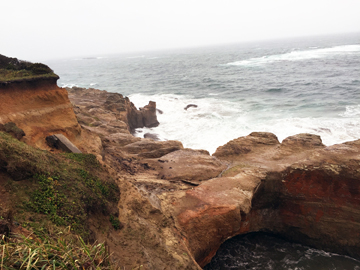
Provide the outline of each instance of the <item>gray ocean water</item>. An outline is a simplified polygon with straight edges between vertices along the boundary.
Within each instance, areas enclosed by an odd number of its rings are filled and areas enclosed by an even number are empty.
[[[232,139],[249,134],[254,131],[267,131],[276,134],[280,141],[289,136],[304,132],[320,135],[325,145],[330,145],[360,138],[360,33],[354,34],[244,43],[212,47],[115,55],[101,55],[55,60],[46,62],[60,77],[59,86],[75,86],[101,89],[129,96],[136,106],[145,106],[149,100],[157,101],[157,107],[165,113],[157,116],[161,126],[150,129],[138,129],[137,137],[149,132],[158,134],[160,138],[181,140],[185,147],[206,149],[212,153],[220,146]],[[359,269],[360,263],[353,259],[307,248],[289,243],[261,237],[258,239],[242,240],[226,243],[213,262],[207,269]],[[197,108],[183,109],[187,104],[197,104]]]
[[[216,255],[213,259],[203,270],[224,270],[231,269],[242,270],[246,269],[259,270],[360,270],[360,260],[342,255],[331,253],[294,243],[289,242],[276,236],[263,233],[253,233],[242,236],[237,236],[225,242],[218,251]]]
[[[266,131],[275,133],[280,141],[289,136],[300,133],[312,133],[320,135],[325,145],[330,145],[360,138],[360,66],[360,34],[338,36],[303,38],[229,45],[225,46],[141,53],[122,55],[102,55],[59,60],[46,62],[61,76],[59,86],[70,86],[91,87],[120,93],[131,98],[136,106],[144,106],[152,99],[164,113],[158,116],[161,124],[155,129],[142,131],[157,133],[162,139],[174,139],[182,141],[185,147],[208,149],[212,154],[220,146],[232,139],[249,134],[254,131]],[[185,111],[184,106],[195,103],[198,107]]]

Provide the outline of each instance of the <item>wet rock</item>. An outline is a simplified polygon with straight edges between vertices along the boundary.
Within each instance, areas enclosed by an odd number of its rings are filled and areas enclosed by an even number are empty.
[[[195,104],[189,104],[183,109],[186,110],[189,108],[196,108],[199,106]]]
[[[150,101],[149,100],[149,104],[140,109],[140,111],[142,115],[143,125],[146,127],[155,127],[159,125],[156,114],[156,102]]]
[[[157,134],[151,133],[145,133],[144,136],[144,138],[153,139],[151,140],[159,141],[160,139]]]

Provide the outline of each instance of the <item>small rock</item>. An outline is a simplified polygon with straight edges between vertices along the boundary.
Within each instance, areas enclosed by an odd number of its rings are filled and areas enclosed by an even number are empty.
[[[184,108],[184,110],[188,110],[187,109],[192,107],[196,108],[199,106],[195,104],[190,104],[188,105]]]

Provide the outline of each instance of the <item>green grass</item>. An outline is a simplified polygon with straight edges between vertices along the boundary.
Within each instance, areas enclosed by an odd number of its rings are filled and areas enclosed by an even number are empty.
[[[57,74],[54,74],[53,70],[46,65],[41,63],[32,63],[24,61],[19,61],[16,63],[11,64],[11,60],[9,59],[6,60],[6,57],[2,56],[0,60],[2,63],[0,66],[0,82],[9,82],[22,80],[26,79],[45,78],[58,78]],[[6,64],[7,60],[9,62]]]
[[[93,154],[54,154],[31,147],[13,138],[6,133],[0,132],[0,169],[6,172],[12,180],[8,181],[6,188],[14,199],[14,205],[15,219],[21,224],[36,232],[45,232],[50,230],[52,226],[59,227],[70,226],[73,231],[85,239],[90,238],[87,220],[89,216],[97,213],[108,216],[108,226],[114,226],[114,222],[109,220],[111,216],[117,216],[117,203],[121,194],[116,183],[100,165]]]
[[[3,237],[0,241],[0,269],[8,270],[37,269],[117,269],[110,260],[109,248],[103,243],[99,243],[87,244],[80,236],[74,236],[69,229],[64,231],[59,231],[53,234],[43,234],[39,236],[18,236],[14,238],[9,238]]]
[[[0,69],[0,82],[9,82],[21,80],[26,79],[45,78],[55,78],[59,77],[57,75],[53,73],[41,74],[35,74],[30,70],[14,70]]]

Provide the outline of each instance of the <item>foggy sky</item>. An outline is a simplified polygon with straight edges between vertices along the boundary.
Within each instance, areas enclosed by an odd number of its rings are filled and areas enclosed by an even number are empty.
[[[250,1],[232,0],[125,0],[51,0],[3,0],[0,5],[0,54],[35,62],[45,60],[81,56],[101,56],[106,54],[211,45],[291,37],[338,33],[360,32],[360,0],[304,0],[300,1],[286,0],[254,0]]]

